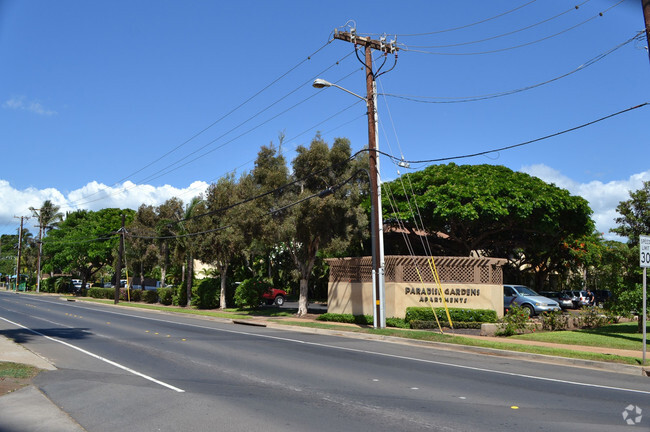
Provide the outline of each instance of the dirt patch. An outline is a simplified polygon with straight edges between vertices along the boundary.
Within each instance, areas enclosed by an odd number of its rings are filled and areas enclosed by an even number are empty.
[[[4,377],[0,377],[0,396],[13,392],[31,384],[33,378],[18,378]]]
[[[32,366],[17,363],[7,362],[0,362],[0,396],[10,393],[31,384],[32,380],[40,371],[39,369]]]

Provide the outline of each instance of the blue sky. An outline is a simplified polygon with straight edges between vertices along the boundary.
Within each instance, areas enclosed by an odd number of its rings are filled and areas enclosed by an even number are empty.
[[[251,170],[259,146],[277,142],[280,132],[286,136],[282,149],[290,161],[297,145],[307,145],[318,130],[329,143],[337,136],[349,137],[355,150],[368,142],[364,103],[334,88],[317,90],[310,86],[315,76],[327,79],[360,94],[365,92],[364,76],[351,44],[330,38],[335,27],[347,32],[353,24],[360,34],[386,35],[401,47],[396,66],[379,79],[380,149],[408,160],[426,160],[468,154],[520,143],[575,127],[650,100],[650,65],[645,39],[630,41],[644,26],[640,0],[444,1],[373,2],[373,8],[362,2],[254,1],[37,1],[0,0],[0,138],[3,162],[0,171],[0,233],[15,233],[19,217],[49,198],[67,211],[79,208],[137,207],[142,203],[157,204],[174,195],[187,201],[226,173]],[[649,106],[622,114],[588,127],[515,149],[455,162],[499,164],[539,176],[589,200],[599,230],[606,232],[613,224],[616,205],[650,178],[647,132]],[[382,159],[382,179],[389,180],[398,176],[396,165]],[[534,88],[500,97],[471,101],[476,96],[497,94],[530,87]],[[426,103],[381,94],[406,96]]]

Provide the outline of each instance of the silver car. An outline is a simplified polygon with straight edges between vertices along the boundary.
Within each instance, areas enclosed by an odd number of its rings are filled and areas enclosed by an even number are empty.
[[[561,309],[558,302],[540,295],[528,287],[521,285],[504,285],[504,308],[508,309],[510,305],[515,304],[523,308],[528,311],[530,316],[537,315],[544,312],[553,311],[560,311]]]

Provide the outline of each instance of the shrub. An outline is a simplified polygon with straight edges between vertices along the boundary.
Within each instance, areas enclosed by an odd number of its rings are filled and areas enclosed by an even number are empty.
[[[481,323],[493,323],[497,322],[497,316],[496,311],[484,309],[473,309],[449,308],[449,314],[454,325],[456,327],[456,322],[463,322],[468,323],[472,322]],[[447,314],[444,308],[437,308],[433,309],[425,307],[410,307],[406,309],[405,321],[408,323],[415,320],[420,321],[436,321],[434,311],[439,321],[443,321],[448,324]]]
[[[87,294],[89,297],[101,299],[114,299],[115,293],[114,289],[112,288],[96,288],[94,287],[87,290]]]
[[[431,321],[413,320],[408,324],[411,329],[437,329],[439,324],[435,321]],[[458,321],[453,323],[453,328],[458,329],[480,329],[482,324],[483,323],[477,322],[464,322]],[[450,327],[448,320],[440,320],[440,326],[445,327]]]
[[[555,331],[564,330],[568,329],[569,323],[569,317],[561,311],[548,311],[541,315],[542,323],[542,329],[551,331]]]
[[[157,289],[158,297],[159,302],[164,305],[172,305],[174,289],[170,287],[161,287]]]
[[[603,312],[602,309],[595,307],[583,307],[580,311],[578,317],[574,317],[574,323],[575,327],[582,328],[594,328],[602,326],[608,323],[608,318],[602,315]]]
[[[186,283],[181,284],[175,288],[175,292],[172,299],[173,305],[178,306],[184,307],[187,306],[187,288],[185,284]]]
[[[346,323],[350,323],[362,325],[374,325],[374,319],[372,315],[361,315],[343,314],[325,313],[318,316],[317,320],[324,321]],[[386,318],[386,327],[405,328],[410,328],[409,324],[400,318],[390,317],[392,318]]]
[[[145,290],[143,291],[142,292],[142,301],[151,304],[158,302],[158,294],[156,290]]]
[[[262,302],[263,298],[262,296],[272,285],[264,279],[256,278],[252,278],[244,281],[236,288],[235,292],[234,301],[236,306],[241,309],[247,307],[254,309],[258,307]]]
[[[216,278],[206,278],[201,280],[199,284],[193,288],[192,299],[191,304],[200,309],[213,309],[219,306],[220,283],[220,279]]]
[[[324,313],[319,316],[316,320],[334,322],[355,324],[364,325],[373,325],[374,320],[372,315],[367,315],[340,314],[329,313]]]
[[[404,319],[393,317],[389,318],[386,318],[386,326],[388,327],[403,328],[407,328],[405,329],[411,328],[409,324]]]
[[[509,336],[520,333],[523,333],[527,326],[529,318],[529,313],[519,306],[513,303],[509,308],[508,313],[503,317],[504,328],[496,333],[497,336]]]
[[[142,300],[142,290],[140,289],[131,289],[130,292],[130,301],[135,302],[141,302]]]

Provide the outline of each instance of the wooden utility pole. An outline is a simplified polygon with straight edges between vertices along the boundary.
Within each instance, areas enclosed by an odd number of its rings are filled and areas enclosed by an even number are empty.
[[[641,5],[643,8],[643,18],[645,22],[645,32],[646,40],[648,44],[647,51],[648,49],[648,56],[650,59],[650,0],[641,0]]]
[[[21,220],[19,232],[18,247],[17,263],[16,272],[16,279],[15,292],[18,292],[18,288],[20,280],[21,255],[22,249],[22,240],[23,222],[26,217],[22,216],[21,215],[20,220]],[[16,215],[14,218],[18,218]]]
[[[114,304],[118,304],[121,284],[121,272],[122,268],[121,265],[124,249],[125,218],[125,214],[121,214],[121,228],[118,232],[120,235],[120,239],[118,253],[118,258],[116,268],[116,284],[115,289]]]
[[[377,123],[375,74],[372,63],[372,50],[378,50],[387,54],[396,52],[398,49],[391,43],[387,43],[383,40],[375,40],[368,37],[357,36],[354,29],[349,32],[340,32],[335,29],[334,38],[365,47],[365,58],[366,86],[367,94],[366,99],[368,111],[368,141],[370,170],[371,206],[372,276],[373,290],[374,328],[385,328],[385,303],[383,225],[381,202],[381,186],[379,172],[379,159],[377,151]]]

